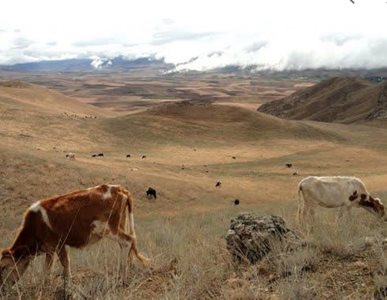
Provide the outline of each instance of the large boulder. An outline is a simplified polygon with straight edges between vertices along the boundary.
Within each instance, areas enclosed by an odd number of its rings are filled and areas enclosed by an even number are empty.
[[[247,260],[253,264],[260,260],[270,252],[276,244],[282,246],[291,234],[292,239],[297,238],[291,230],[287,228],[285,222],[280,216],[268,215],[261,216],[250,213],[240,213],[237,217],[232,219],[230,227],[226,236],[227,248],[231,254],[235,262],[239,263]]]

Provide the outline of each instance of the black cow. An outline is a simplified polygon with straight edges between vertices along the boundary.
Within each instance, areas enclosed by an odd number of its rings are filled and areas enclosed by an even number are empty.
[[[102,153],[98,153],[98,155],[96,156],[100,157],[104,157],[104,154]]]
[[[142,159],[145,159],[146,157],[146,155],[142,155]]]
[[[215,185],[216,188],[220,188],[221,187],[221,183],[219,180]]]
[[[235,199],[234,202],[235,207],[236,206],[240,204],[240,200],[239,199]]]
[[[97,154],[92,154],[92,157],[97,157]]]
[[[291,165],[293,164],[289,163],[284,164],[287,166],[285,167],[291,168],[293,166]]]
[[[126,158],[130,158],[131,156],[132,155],[128,154],[127,153]]]
[[[146,190],[146,195],[149,200],[152,196],[155,199],[157,199],[156,190],[150,187],[149,187],[147,191]]]
[[[236,156],[232,156],[232,159],[236,159]]]

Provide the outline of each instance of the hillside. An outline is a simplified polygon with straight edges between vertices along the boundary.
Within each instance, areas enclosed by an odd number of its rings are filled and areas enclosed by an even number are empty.
[[[353,250],[347,245],[356,245],[369,237],[386,237],[385,229],[372,215],[361,209],[354,209],[354,218],[341,230],[337,230],[334,209],[320,209],[311,240],[316,247],[304,248],[291,253],[277,253],[257,265],[238,267],[232,264],[224,240],[231,218],[244,211],[280,215],[296,232],[297,185],[301,178],[311,175],[348,175],[359,176],[375,196],[386,199],[387,132],[385,128],[367,126],[363,124],[344,124],[286,120],[240,107],[212,104],[207,101],[190,101],[161,104],[140,112],[114,116],[107,110],[95,108],[41,87],[20,82],[5,82],[0,88],[0,218],[1,250],[11,244],[20,225],[24,211],[36,200],[105,183],[120,184],[126,187],[134,197],[135,225],[141,252],[152,259],[149,268],[127,264],[127,252],[121,262],[120,246],[110,240],[104,240],[83,250],[71,251],[72,280],[76,291],[65,291],[69,297],[59,297],[64,290],[60,263],[56,264],[49,286],[40,278],[44,257],[35,258],[15,289],[0,293],[0,299],[17,299],[19,294],[28,299],[79,298],[82,292],[88,298],[107,299],[320,299],[352,298],[355,293],[362,299],[371,299],[380,276],[375,276],[384,266],[385,258],[381,243],[370,249]],[[157,190],[157,200],[147,199],[145,193],[149,186]],[[97,118],[85,117],[90,110],[101,113]],[[65,159],[68,152],[75,153],[75,160]],[[104,157],[92,157],[93,153],[104,153]],[[76,117],[62,112],[75,111]],[[217,181],[223,182],[220,188],[214,187]],[[234,206],[234,199],[240,199],[240,205]],[[286,167],[287,162],[294,165],[290,168]]]
[[[10,81],[0,81],[0,108],[5,110],[16,109],[29,111],[59,114],[64,114],[82,117],[93,117],[107,115],[112,115],[114,114],[106,110],[102,110],[91,105],[85,104],[73,98],[68,97],[58,92],[36,85],[16,80]]]
[[[311,120],[329,122],[351,123],[361,121],[377,119],[382,119],[387,117],[387,82],[383,82],[379,84],[372,83],[368,81],[355,78],[340,78],[336,77],[331,79],[323,81],[315,85],[296,92],[284,98],[264,104],[258,108],[258,111],[279,117],[296,120]]]
[[[156,144],[161,145],[174,143],[188,146],[203,145],[210,146],[229,145],[237,142],[241,143],[283,139],[328,140],[337,140],[342,138],[329,129],[321,129],[309,124],[285,120],[257,112],[251,111],[243,108],[224,105],[220,105],[197,101],[184,101],[179,103],[163,104],[143,112],[122,117],[106,119],[102,122],[103,128],[114,136],[119,137],[121,141],[132,141],[137,143]]]

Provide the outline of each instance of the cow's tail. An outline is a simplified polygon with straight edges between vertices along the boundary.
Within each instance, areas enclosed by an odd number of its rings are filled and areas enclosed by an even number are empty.
[[[128,217],[126,223],[126,229],[131,239],[131,244],[128,256],[130,260],[132,256],[132,252],[143,264],[146,264],[148,260],[147,258],[139,253],[137,247],[137,239],[136,234],[134,228],[134,224],[133,203],[133,199],[128,191],[125,191],[125,192],[127,199],[127,207]]]
[[[301,224],[303,220],[302,221],[303,216],[304,204],[304,198],[302,186],[302,182],[300,182],[298,186],[298,203],[297,220],[299,224]]]

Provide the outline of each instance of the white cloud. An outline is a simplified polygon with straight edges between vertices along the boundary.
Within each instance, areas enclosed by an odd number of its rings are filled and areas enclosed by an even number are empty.
[[[355,0],[355,5],[348,0],[269,0],[208,1],[154,0],[106,0],[60,1],[38,0],[14,0],[3,3],[1,10],[5,12],[0,19],[0,64],[9,64],[47,59],[55,59],[81,57],[97,57],[104,61],[119,55],[129,58],[152,56],[176,64],[178,70],[188,69],[203,70],[230,65],[244,66],[254,64],[262,67],[282,69],[290,68],[339,67],[362,67],[371,68],[387,66],[387,27],[384,22],[387,11],[387,5],[384,0]],[[95,66],[100,63],[94,58]]]

